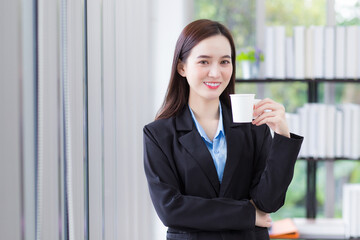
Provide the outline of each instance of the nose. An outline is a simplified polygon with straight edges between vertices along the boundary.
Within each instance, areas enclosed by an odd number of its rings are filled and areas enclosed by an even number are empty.
[[[214,78],[218,78],[220,75],[220,66],[217,65],[219,64],[212,64],[209,71],[208,76]]]

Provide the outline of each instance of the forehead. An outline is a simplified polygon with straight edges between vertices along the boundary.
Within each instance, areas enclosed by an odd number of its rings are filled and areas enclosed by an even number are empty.
[[[224,36],[222,35],[216,35],[205,39],[199,42],[191,51],[190,56],[192,57],[196,57],[200,55],[217,56],[222,56],[227,55],[231,56],[231,48],[229,40]]]

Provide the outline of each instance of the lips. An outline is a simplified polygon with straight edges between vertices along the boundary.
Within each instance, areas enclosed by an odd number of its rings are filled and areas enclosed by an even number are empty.
[[[215,89],[219,87],[221,83],[219,82],[204,82],[205,85],[211,89]]]

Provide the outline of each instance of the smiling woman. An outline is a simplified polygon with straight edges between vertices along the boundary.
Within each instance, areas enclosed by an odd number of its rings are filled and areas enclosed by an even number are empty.
[[[215,22],[208,20],[199,20],[193,24],[186,27],[181,34],[177,42],[173,62],[170,80],[165,100],[156,118],[156,119],[167,118],[172,116],[181,109],[188,103],[190,88],[185,76],[182,75],[184,70],[180,68],[185,67],[190,55],[190,60],[193,64],[196,60],[198,65],[204,66],[210,61],[209,57],[215,53],[203,52],[206,43],[210,44],[214,44],[218,41],[213,42],[213,41],[203,43],[199,46],[195,46],[205,39],[216,36],[222,36],[220,41],[225,42],[225,49],[217,49],[220,55],[216,57],[228,55],[231,58],[225,57],[221,60],[231,60],[231,64],[230,78],[227,79],[230,83],[221,91],[220,100],[224,102],[226,105],[230,106],[230,101],[229,94],[234,92],[235,74],[235,47],[231,34],[224,26]],[[194,54],[191,53],[197,49],[199,50]],[[224,61],[221,65],[227,65]],[[208,58],[203,58],[205,54]],[[192,72],[190,68],[189,74]],[[202,57],[199,60],[198,57]]]
[[[218,107],[219,97],[228,85],[233,71],[231,60],[231,47],[228,39],[222,35],[214,35],[214,36],[204,39],[193,48],[188,58],[183,61],[180,60],[177,66],[177,70],[182,77],[186,78],[190,88],[188,104],[192,110],[194,110],[196,119],[197,119],[207,135],[212,139],[214,138],[218,124]],[[213,111],[209,111],[210,107],[205,107],[213,105]],[[205,114],[196,114],[202,111],[203,108]]]
[[[287,188],[292,178],[294,165],[302,142],[302,137],[289,133],[285,117],[285,110],[283,106],[269,99],[265,99],[256,104],[254,112],[258,118],[251,123],[237,124],[232,121],[230,98],[230,94],[234,93],[235,75],[235,49],[232,37],[225,25],[209,20],[197,20],[186,26],[180,35],[176,45],[168,90],[162,107],[154,122],[147,124],[144,128],[144,166],[151,198],[156,211],[163,224],[168,227],[167,239],[184,239],[205,240],[238,239],[254,240],[269,239],[267,228],[272,224],[269,213],[276,211],[283,205]],[[271,136],[270,127],[274,132],[274,140]],[[263,111],[266,109],[273,110],[268,113]]]
[[[178,63],[177,69],[182,77],[186,78],[190,87],[189,102],[191,108],[196,103],[207,101],[216,101],[217,106],[218,98],[228,85],[233,70],[231,62],[231,49],[230,44],[227,38],[221,35],[216,35],[202,41],[193,48],[188,58],[185,60]]]

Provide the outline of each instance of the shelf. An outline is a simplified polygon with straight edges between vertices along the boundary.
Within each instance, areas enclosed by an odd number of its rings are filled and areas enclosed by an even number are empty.
[[[239,78],[235,79],[236,84],[237,83],[258,83],[277,82],[302,82],[306,83],[310,82],[314,82],[321,83],[319,82],[346,83],[360,83],[360,79],[322,79],[318,78],[312,79],[279,79],[269,78],[249,79],[242,79]]]
[[[360,83],[360,79],[326,79],[322,78],[308,79],[278,79],[270,78],[248,79],[239,79],[235,79],[236,83],[280,83],[290,83],[299,82],[304,83],[308,85],[308,103],[315,103],[319,102],[318,94],[318,90],[319,84],[324,82],[329,83]],[[344,160],[359,161],[360,159],[336,158],[324,158],[304,157],[300,158],[300,160],[306,160],[307,168],[307,176],[306,213],[306,217],[309,218],[315,219],[317,211],[316,188],[316,179],[317,161],[327,161]]]
[[[322,158],[306,157],[301,157],[297,159],[300,159],[298,160],[314,161],[337,161],[341,160],[348,161],[360,161],[360,158],[356,159],[352,158],[341,157],[329,158]]]

